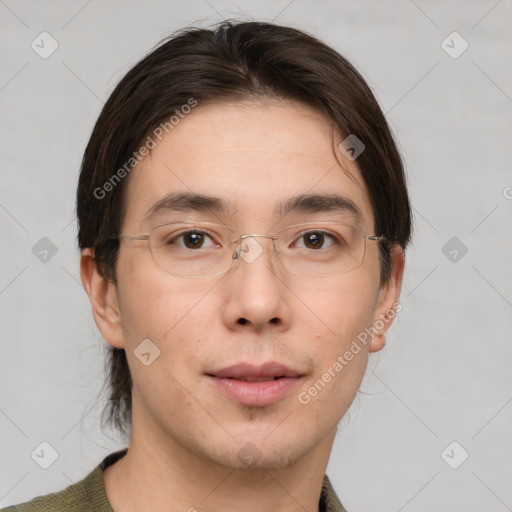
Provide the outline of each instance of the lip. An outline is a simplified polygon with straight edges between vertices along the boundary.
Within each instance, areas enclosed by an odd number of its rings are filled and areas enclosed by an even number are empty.
[[[210,381],[229,397],[242,405],[256,407],[261,407],[273,404],[282,398],[302,380],[302,375],[286,366],[275,362],[270,362],[259,366],[243,363],[236,364],[207,374]]]

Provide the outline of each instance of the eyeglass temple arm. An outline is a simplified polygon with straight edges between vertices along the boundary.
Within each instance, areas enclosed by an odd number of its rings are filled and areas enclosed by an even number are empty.
[[[131,236],[122,235],[112,236],[108,237],[111,239],[118,239],[137,240],[148,240],[150,237],[149,233],[145,235]]]

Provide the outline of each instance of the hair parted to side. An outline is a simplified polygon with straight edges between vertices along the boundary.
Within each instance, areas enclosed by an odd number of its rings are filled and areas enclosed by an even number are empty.
[[[108,99],[95,125],[83,157],[77,192],[78,244],[80,249],[92,248],[99,271],[109,282],[116,284],[116,262],[120,241],[108,237],[120,234],[125,208],[125,191],[129,178],[119,180],[100,196],[98,192],[128,162],[153,130],[166,121],[192,98],[199,104],[256,98],[274,98],[300,101],[321,112],[342,139],[353,134],[364,143],[365,149],[357,158],[357,163],[367,188],[375,219],[375,232],[386,237],[387,243],[380,244],[381,284],[385,284],[391,275],[390,245],[397,244],[405,249],[411,235],[411,211],[402,161],[385,118],[374,96],[363,78],[345,58],[317,39],[297,29],[261,22],[233,22],[227,21],[210,29],[196,28],[184,29],[165,40],[138,63],[123,77]],[[106,366],[107,370],[108,401],[102,418],[126,436],[131,429],[131,394],[132,382],[125,351],[107,346]]]

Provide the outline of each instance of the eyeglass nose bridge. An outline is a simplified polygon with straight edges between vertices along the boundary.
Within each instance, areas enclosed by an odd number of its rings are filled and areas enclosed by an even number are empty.
[[[238,244],[232,256],[232,260],[237,260],[241,258],[248,263],[254,262],[263,252],[263,248],[255,240],[251,245],[250,239],[258,237],[263,238],[269,238],[274,242],[278,238],[276,235],[256,234],[246,234],[233,241]],[[245,244],[243,243],[246,239],[250,240]],[[274,249],[275,250],[275,245],[273,242]]]

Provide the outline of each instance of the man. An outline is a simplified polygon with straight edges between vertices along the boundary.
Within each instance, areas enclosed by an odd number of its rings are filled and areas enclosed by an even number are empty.
[[[110,346],[110,421],[129,434],[129,448],[111,455],[82,481],[62,491],[18,506],[17,510],[214,511],[344,511],[325,473],[338,424],[358,391],[371,352],[380,351],[397,310],[404,265],[404,250],[411,234],[410,208],[401,160],[381,110],[363,79],[343,57],[317,40],[297,30],[264,23],[225,23],[212,30],[190,29],[173,36],[130,70],[112,93],[97,122],[84,155],[77,195],[82,280],[101,334]]]

